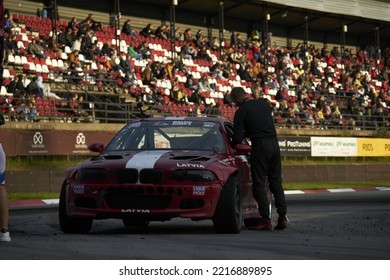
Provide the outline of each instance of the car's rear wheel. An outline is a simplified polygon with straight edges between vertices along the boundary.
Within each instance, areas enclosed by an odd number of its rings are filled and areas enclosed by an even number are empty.
[[[217,207],[213,218],[213,222],[214,228],[217,233],[238,233],[241,231],[243,216],[242,206],[237,177],[233,176],[232,175],[224,186],[222,190],[219,198]]]
[[[66,186],[67,184],[65,180],[64,182],[61,189],[59,203],[59,219],[61,230],[65,233],[87,233],[90,231],[93,221],[93,219],[89,218],[80,218],[72,217],[68,216],[66,209]]]
[[[145,227],[149,225],[149,221],[137,218],[129,217],[122,219],[124,225],[128,227]]]

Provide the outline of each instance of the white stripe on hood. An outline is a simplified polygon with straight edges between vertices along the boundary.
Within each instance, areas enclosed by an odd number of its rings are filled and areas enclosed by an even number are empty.
[[[134,168],[138,170],[139,171],[145,168],[154,168],[155,163],[159,160],[162,156],[171,151],[165,151],[158,150],[154,151],[143,151],[138,153],[131,158],[126,164],[126,168]]]

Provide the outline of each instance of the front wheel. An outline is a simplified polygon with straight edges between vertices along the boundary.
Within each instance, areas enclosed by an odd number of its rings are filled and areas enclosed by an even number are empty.
[[[93,219],[89,218],[77,218],[68,216],[66,209],[66,187],[67,183],[66,180],[65,180],[62,186],[60,194],[59,205],[59,219],[61,230],[65,233],[87,233],[90,231],[93,221]]]
[[[239,187],[237,177],[232,176],[223,187],[218,202],[215,213],[213,218],[213,222],[214,228],[217,233],[238,233],[241,231],[243,216],[241,197],[239,191]]]

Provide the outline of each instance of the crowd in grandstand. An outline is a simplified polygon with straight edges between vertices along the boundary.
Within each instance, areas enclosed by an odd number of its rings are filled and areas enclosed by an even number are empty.
[[[51,27],[44,30],[40,25],[28,28],[25,18],[8,14],[6,48],[7,57],[26,56],[50,67],[48,73],[36,73],[40,78],[25,76],[32,73],[26,68],[12,79],[4,82],[9,95],[26,98],[33,96],[62,99],[68,96],[57,96],[49,89],[37,84],[48,81],[57,75],[65,76],[68,82],[81,83],[92,80],[102,91],[109,80],[115,80],[117,85],[126,89],[129,95],[157,110],[163,106],[178,105],[192,105],[203,114],[208,109],[219,108],[226,118],[233,115],[224,115],[227,107],[234,109],[234,104],[229,97],[230,90],[235,86],[240,85],[254,98],[267,98],[274,111],[275,120],[281,123],[298,125],[303,124],[324,126],[358,122],[360,116],[373,116],[372,121],[383,119],[382,125],[389,125],[390,92],[389,85],[390,63],[390,48],[383,48],[379,60],[376,56],[375,50],[369,46],[354,50],[346,49],[343,53],[336,47],[331,48],[299,45],[292,48],[273,46],[268,36],[268,48],[264,47],[261,32],[254,31],[245,38],[240,34],[233,31],[229,39],[221,46],[218,38],[207,38],[200,29],[193,33],[189,27],[182,32],[178,27],[173,33],[165,23],[156,28],[150,23],[141,30],[132,29],[130,18],[124,22],[119,39],[115,36],[115,30],[94,20],[92,13],[80,21],[75,17],[65,24],[58,24],[58,33],[51,37]],[[29,35],[28,45],[20,44],[21,33]],[[63,60],[63,65],[55,65],[46,62],[50,59]],[[172,53],[170,36],[174,36],[175,48]],[[8,58],[8,66],[12,67],[12,61]]]

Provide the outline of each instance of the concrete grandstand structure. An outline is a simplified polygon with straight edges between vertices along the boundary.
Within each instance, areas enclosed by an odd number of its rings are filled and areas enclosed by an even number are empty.
[[[235,108],[226,102],[225,95],[235,86],[242,86],[249,93],[255,95],[255,84],[260,84],[263,97],[268,98],[275,109],[275,121],[283,131],[292,128],[336,128],[343,130],[386,130],[390,127],[389,116],[390,97],[388,84],[389,60],[387,50],[389,46],[390,7],[387,1],[312,1],[209,1],[200,5],[198,1],[179,1],[174,5],[169,1],[96,1],[92,4],[87,1],[56,1],[60,17],[57,21],[37,16],[36,11],[43,8],[42,1],[6,1],[4,6],[9,9],[13,20],[18,52],[9,54],[3,77],[5,82],[2,87],[3,111],[12,120],[18,120],[12,107],[13,92],[8,92],[7,86],[19,74],[23,73],[31,77],[41,76],[54,93],[64,98],[76,93],[84,96],[85,110],[90,114],[86,121],[122,123],[141,116],[137,104],[141,102],[146,114],[182,116],[191,115],[221,115],[229,120],[233,118]],[[104,55],[87,61],[82,53],[79,57],[82,67],[75,72],[68,69],[68,57],[72,51],[70,46],[62,45],[60,54],[45,48],[45,59],[27,52],[29,44],[37,37],[48,43],[56,26],[58,34],[64,31],[72,17],[82,20],[92,13],[94,20],[102,23],[101,29],[93,31],[93,39],[100,50],[108,41],[112,44],[117,60],[127,52],[130,45],[137,47],[143,42],[151,52],[149,57],[140,59],[132,58],[131,63],[136,75],[132,85],[123,80],[124,74],[117,70],[112,70],[102,79],[97,77],[97,73],[108,59]],[[142,75],[145,68],[153,62],[157,62],[164,67],[172,62],[172,58],[178,57],[186,44],[185,40],[142,36],[140,32],[149,22],[156,27],[165,24],[186,29],[201,30],[209,43],[213,38],[224,47],[206,48],[207,59],[197,57],[181,59],[185,70],[177,70],[174,75],[154,79],[153,87],[161,98],[161,102],[145,104],[151,87],[145,83]],[[340,108],[340,118],[330,120],[330,112],[325,121],[289,114],[288,108],[293,108],[299,97],[299,78],[306,71],[303,67],[308,57],[314,58],[325,47],[326,53],[330,54],[335,47],[340,47],[341,55],[332,59],[319,55],[315,65],[317,76],[310,72],[307,78],[308,87],[307,98],[309,107],[316,108],[321,96],[325,95],[326,101]],[[46,97],[36,99],[36,104],[41,120],[67,123],[74,120],[73,111],[63,101]],[[358,89],[347,88],[343,83],[346,72],[356,73],[355,65],[363,76],[368,75],[367,93],[359,94]],[[197,84],[204,74],[213,88],[199,91],[203,102],[197,103],[189,100],[194,91],[185,84],[190,74]],[[250,81],[242,77],[239,71],[246,65],[253,66],[260,61],[259,70],[264,70],[271,81],[258,81],[254,75]],[[366,113],[377,102],[369,91],[384,94],[384,107],[381,114]],[[117,32],[115,25],[119,28],[129,18],[140,39]],[[347,104],[352,95],[360,94],[362,99],[361,111],[348,112]],[[278,71],[288,70],[293,81],[271,87],[278,79]],[[229,73],[227,77],[218,76],[213,70],[216,64],[229,64]],[[239,47],[231,47],[231,31],[242,34],[242,40]],[[181,101],[171,97],[175,79],[184,96]],[[255,29],[260,32],[260,38],[247,40]],[[237,53],[240,59],[231,61],[230,53]],[[113,20],[120,11],[121,17],[118,21]],[[176,15],[172,23],[172,13]],[[322,86],[324,80],[328,85]]]

